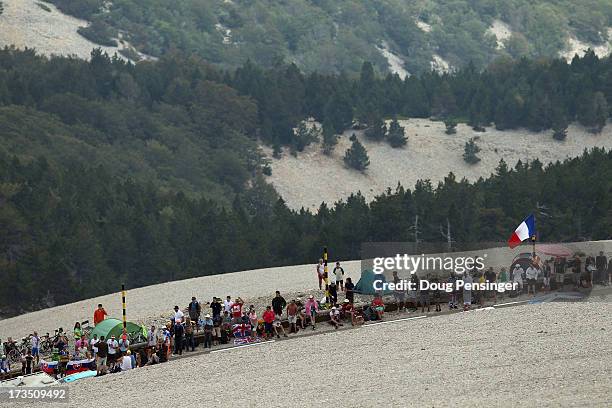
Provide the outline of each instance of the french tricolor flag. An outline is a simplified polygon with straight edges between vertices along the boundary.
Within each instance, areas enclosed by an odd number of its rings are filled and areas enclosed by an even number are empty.
[[[524,241],[531,238],[535,240],[536,235],[535,218],[533,214],[531,214],[519,225],[509,239],[508,244],[511,249],[519,245]]]

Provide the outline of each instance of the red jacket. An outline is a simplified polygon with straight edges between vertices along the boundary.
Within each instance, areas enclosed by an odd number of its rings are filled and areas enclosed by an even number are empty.
[[[96,325],[105,319],[105,317],[107,314],[104,308],[100,309],[96,309],[94,312],[94,325]]]
[[[263,317],[264,322],[268,323],[272,323],[275,319],[275,313],[271,310],[266,310],[263,314],[262,319]]]
[[[235,303],[232,307],[232,316],[235,318],[240,318],[242,315],[242,303]]]

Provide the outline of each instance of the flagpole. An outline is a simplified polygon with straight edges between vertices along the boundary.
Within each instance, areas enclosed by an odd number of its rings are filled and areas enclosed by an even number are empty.
[[[536,226],[534,233],[531,237],[532,245],[532,257],[535,262],[536,254],[536,244],[537,236],[536,238],[537,232],[537,228]],[[534,226],[537,225],[535,215],[534,216]]]

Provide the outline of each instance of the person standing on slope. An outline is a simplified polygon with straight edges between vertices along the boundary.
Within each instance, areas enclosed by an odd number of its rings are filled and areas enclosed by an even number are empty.
[[[351,304],[354,304],[354,288],[355,286],[350,277],[349,276],[346,280],[345,289],[345,298],[348,299]]]
[[[449,278],[447,280],[447,284],[452,288],[450,293],[448,305],[450,311],[452,309],[457,309],[457,302],[458,304],[456,285],[456,280],[457,280],[453,272],[451,271]]]
[[[297,333],[297,323],[298,307],[295,300],[291,300],[289,304],[286,309],[287,313],[287,317],[289,325],[290,328],[289,333]]]
[[[39,362],[40,344],[40,338],[38,335],[37,331],[34,331],[31,340],[32,354],[35,359],[35,363],[37,366]]]
[[[466,272],[464,277],[463,279],[464,283],[463,294],[463,310],[465,311],[469,311],[471,307],[472,301],[472,295],[471,286],[473,282],[473,278],[469,272]]]
[[[231,300],[231,296],[227,296],[223,303],[224,305],[224,311],[231,315],[233,304],[234,306],[234,302]]]
[[[277,290],[275,296],[272,301],[272,308],[275,314],[275,315],[279,317],[279,319],[282,317],[283,311],[287,304],[286,300],[281,296],[280,291]]]
[[[265,336],[266,340],[270,338],[272,336],[273,328],[273,324],[275,319],[275,315],[270,306],[267,306],[262,316],[262,318],[264,321]]]
[[[514,283],[518,284],[519,289],[518,294],[522,294],[523,290],[523,279],[522,277],[523,273],[523,269],[520,264],[516,263],[512,272],[512,279]]]
[[[147,344],[148,348],[153,349],[154,349],[157,343],[157,335],[156,330],[154,325],[152,325],[147,334]]]
[[[606,257],[603,251],[600,251],[598,256],[595,259],[595,264],[597,271],[597,283],[604,285],[608,285],[608,274],[606,270],[608,262]]]
[[[198,322],[201,314],[201,306],[199,302],[197,301],[195,296],[193,297],[192,297],[191,301],[188,306],[188,313],[191,320],[191,321]]]
[[[345,274],[343,269],[340,265],[340,262],[338,261],[333,271],[333,272],[335,279],[336,284],[340,291],[344,290],[343,286],[344,282],[344,274]]]
[[[98,307],[94,312],[93,318],[94,326],[106,319],[107,313],[103,307],[102,304],[98,304]]]
[[[504,284],[508,282],[508,274],[505,267],[502,267],[497,278],[497,280],[500,284]],[[503,301],[504,296],[504,292],[500,292],[500,297]]]
[[[233,320],[233,324],[240,324],[242,320],[242,311],[243,303],[244,303],[240,297],[238,297],[235,302],[233,302],[231,309],[232,318]]]
[[[526,271],[526,276],[528,284],[528,288],[527,295],[529,295],[531,291],[534,297],[536,294],[536,286],[537,280],[539,273],[539,269],[534,261],[529,266]]]
[[[310,295],[308,300],[306,301],[305,306],[305,314],[310,318],[312,325],[312,329],[315,330],[316,326],[316,315],[318,311],[318,304],[313,295]]]
[[[323,263],[323,259],[319,259],[318,263],[316,266],[316,271],[318,279],[319,289],[320,290],[322,290],[322,284],[324,280],[325,271]]]

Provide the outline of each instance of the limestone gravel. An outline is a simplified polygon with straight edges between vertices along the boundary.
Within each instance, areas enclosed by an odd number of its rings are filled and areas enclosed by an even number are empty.
[[[130,406],[166,406],[176,403],[178,397],[182,406],[276,406],[319,407],[323,406],[366,407],[374,406],[545,407],[573,406],[608,407],[612,405],[612,344],[610,340],[612,324],[610,303],[554,303],[461,313],[424,319],[403,321],[282,341],[177,360],[165,364],[78,382],[70,386],[71,400],[69,406],[87,406],[93,401],[113,401]]]

